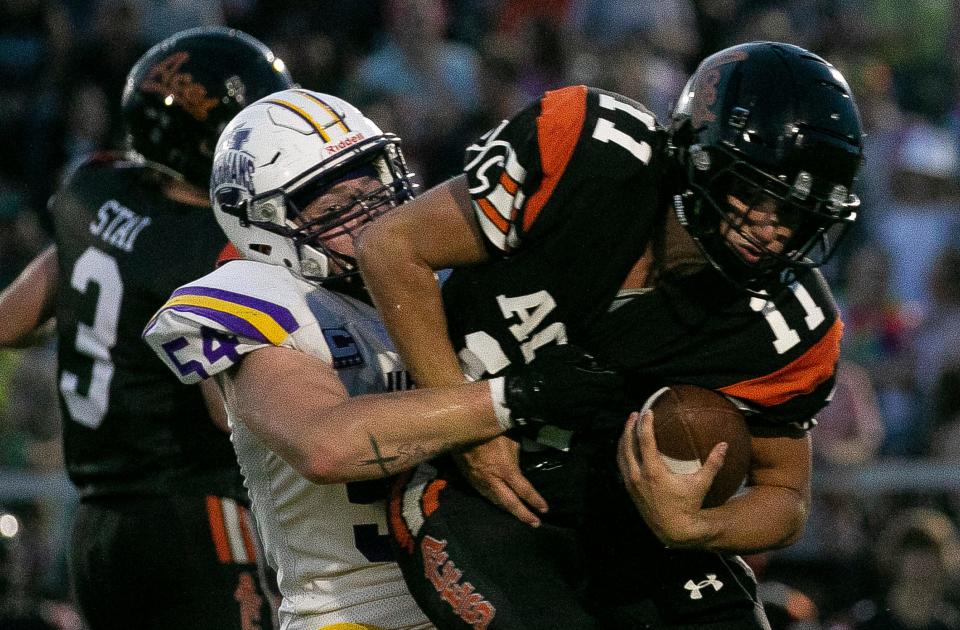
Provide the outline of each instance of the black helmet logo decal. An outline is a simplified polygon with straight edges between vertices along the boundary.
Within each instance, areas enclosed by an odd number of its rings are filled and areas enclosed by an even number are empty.
[[[726,54],[719,54],[707,59],[699,70],[700,78],[693,87],[694,92],[693,97],[694,101],[691,116],[691,122],[694,128],[698,128],[706,123],[715,122],[717,115],[712,109],[717,99],[717,92],[716,87],[721,77],[720,66],[742,61],[748,58],[748,53],[741,50],[733,50]]]
[[[141,86],[141,91],[159,94],[168,106],[177,103],[198,121],[206,121],[210,111],[219,102],[217,98],[208,97],[206,88],[201,84],[194,82],[192,74],[180,72],[180,69],[190,56],[188,52],[180,51],[169,56],[151,68]]]

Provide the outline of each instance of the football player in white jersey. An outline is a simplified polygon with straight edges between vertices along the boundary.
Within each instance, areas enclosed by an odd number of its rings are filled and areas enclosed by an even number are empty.
[[[276,568],[283,601],[279,610],[283,630],[412,629],[432,627],[410,596],[389,549],[383,483],[378,481],[444,451],[491,438],[523,419],[590,417],[586,409],[617,396],[620,378],[572,347],[502,378],[446,388],[404,391],[412,385],[373,307],[369,304],[353,256],[353,238],[366,222],[411,198],[414,189],[395,135],[385,133],[349,103],[328,95],[295,88],[274,94],[248,107],[226,127],[217,145],[210,194],[218,221],[238,251],[238,259],[177,290],[146,327],[144,338],[181,380],[192,383],[215,376],[227,405],[234,444],[269,561]]]

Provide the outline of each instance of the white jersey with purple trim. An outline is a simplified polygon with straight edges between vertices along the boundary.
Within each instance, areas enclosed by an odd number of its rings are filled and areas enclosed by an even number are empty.
[[[280,610],[282,630],[316,630],[328,627],[419,630],[432,627],[408,592],[389,548],[383,493],[370,491],[369,483],[318,485],[306,480],[271,450],[228,408],[233,442],[269,562],[276,568],[283,600]],[[374,309],[361,301],[308,284],[281,267],[250,261],[232,261],[212,273],[177,290],[148,324],[143,337],[183,382],[197,382],[229,369],[245,354],[270,345],[288,347],[316,356],[333,366],[351,396],[408,388],[410,381]]]

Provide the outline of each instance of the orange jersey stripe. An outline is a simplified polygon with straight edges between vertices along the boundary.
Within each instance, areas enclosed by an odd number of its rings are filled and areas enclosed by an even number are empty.
[[[403,494],[412,476],[412,471],[407,471],[400,476],[391,487],[388,517],[393,536],[397,544],[408,552],[412,554],[414,550],[413,537],[402,514],[403,504]]]
[[[587,87],[581,85],[566,88],[546,93],[541,102],[541,112],[537,120],[538,141],[543,175],[540,187],[527,201],[523,222],[524,231],[528,230],[536,219],[539,213],[550,198],[555,187],[562,176],[576,146],[585,120]]]
[[[206,504],[212,539],[214,543],[218,559],[222,563],[227,563],[231,562],[232,556],[227,535],[222,508],[219,497],[213,496],[206,496]]]
[[[838,318],[824,336],[813,346],[795,360],[778,370],[769,374],[721,388],[720,391],[728,395],[765,406],[774,406],[783,403],[796,396],[812,392],[815,388],[831,377],[839,357],[843,325],[842,321]]]
[[[515,196],[519,187],[517,182],[510,177],[505,170],[501,175],[500,180],[500,184],[504,189],[510,196]]]
[[[247,509],[239,505],[237,507],[239,519],[239,523],[243,540],[244,547],[246,551],[248,562],[252,564],[256,563],[257,556],[257,552],[249,522],[249,513]]]
[[[509,229],[509,223],[486,198],[477,199],[477,204],[483,213],[494,225],[501,233],[506,234]]]
[[[439,507],[439,493],[447,484],[446,480],[436,479],[428,485],[423,494],[422,503],[424,515],[428,517]]]

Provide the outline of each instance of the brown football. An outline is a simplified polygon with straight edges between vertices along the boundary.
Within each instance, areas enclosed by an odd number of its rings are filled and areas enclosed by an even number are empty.
[[[712,507],[722,504],[739,489],[749,469],[751,458],[750,436],[742,413],[735,405],[723,396],[711,390],[691,385],[673,385],[654,394],[647,402],[645,408],[651,408],[654,414],[654,432],[660,453],[670,469],[678,473],[689,474],[698,470],[716,444],[727,441],[728,448],[724,462],[704,500],[703,507]]]

